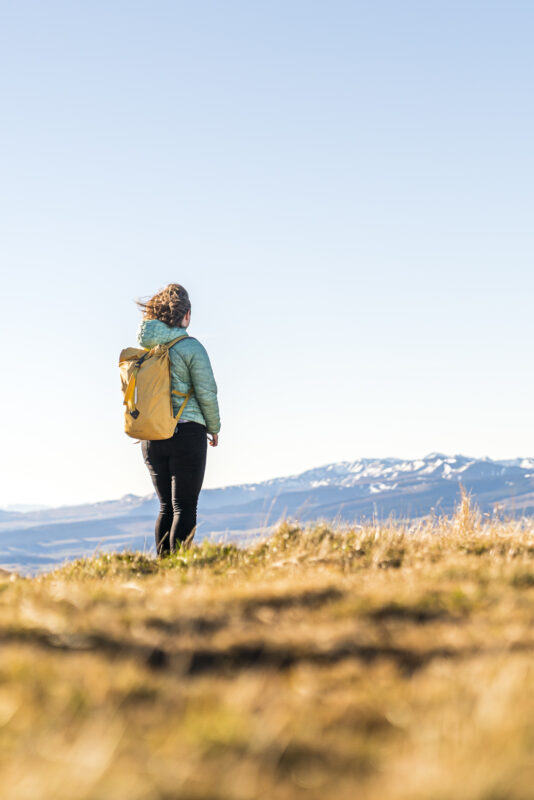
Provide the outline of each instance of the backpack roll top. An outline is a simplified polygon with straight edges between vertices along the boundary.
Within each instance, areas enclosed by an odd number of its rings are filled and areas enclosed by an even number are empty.
[[[180,340],[187,337],[183,336],[164,344],[160,344],[149,350],[128,347],[119,354],[119,367],[125,410],[125,433],[135,439],[148,440],[169,439],[173,434],[177,423],[193,391],[185,393],[171,391],[171,382],[169,349]],[[181,395],[185,398],[177,415],[174,416],[171,397],[172,393]]]

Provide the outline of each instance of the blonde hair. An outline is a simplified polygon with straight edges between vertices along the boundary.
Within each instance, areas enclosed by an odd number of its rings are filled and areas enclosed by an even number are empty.
[[[191,309],[191,304],[188,293],[184,287],[178,284],[173,283],[166,286],[146,302],[138,300],[137,304],[143,313],[145,319],[157,319],[172,327],[180,327],[185,316]]]

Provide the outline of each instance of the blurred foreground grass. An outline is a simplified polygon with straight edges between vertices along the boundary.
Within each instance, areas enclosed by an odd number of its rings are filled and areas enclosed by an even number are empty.
[[[284,522],[271,539],[246,550],[207,543],[159,561],[134,552],[82,560],[35,579],[0,576],[0,796],[6,800],[175,800],[232,800],[308,798],[345,800],[406,799],[517,800],[534,797],[534,521],[502,521],[480,517],[465,498],[455,517],[408,524],[366,525],[343,529],[320,524],[306,529]]]

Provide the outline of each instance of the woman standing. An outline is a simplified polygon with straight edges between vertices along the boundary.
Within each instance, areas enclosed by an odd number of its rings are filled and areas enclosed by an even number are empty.
[[[142,452],[160,502],[160,510],[155,529],[157,554],[162,555],[172,552],[183,543],[187,546],[194,537],[197,520],[197,504],[205,472],[208,437],[211,446],[217,447],[220,424],[216,384],[207,352],[200,342],[185,333],[191,319],[191,305],[187,291],[180,284],[170,284],[145,303],[137,302],[144,316],[138,331],[138,341],[141,347],[149,349],[182,336],[187,336],[170,348],[171,378],[171,390],[181,394],[171,394],[174,414],[178,413],[183,400],[180,396],[192,390],[192,394],[178,422],[173,436],[169,439],[142,441]]]

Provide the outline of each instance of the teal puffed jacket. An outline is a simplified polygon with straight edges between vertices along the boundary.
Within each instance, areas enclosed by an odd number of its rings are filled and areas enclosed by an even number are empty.
[[[171,389],[186,393],[192,388],[193,394],[186,405],[181,417],[181,421],[193,421],[206,426],[209,433],[218,433],[220,429],[220,420],[217,396],[217,387],[208,355],[202,344],[196,339],[189,337],[186,330],[182,328],[170,327],[158,319],[148,319],[141,322],[137,335],[139,346],[149,349],[159,344],[164,344],[180,336],[188,336],[170,349],[171,373]],[[177,414],[184,399],[173,394],[172,399],[174,413]]]

